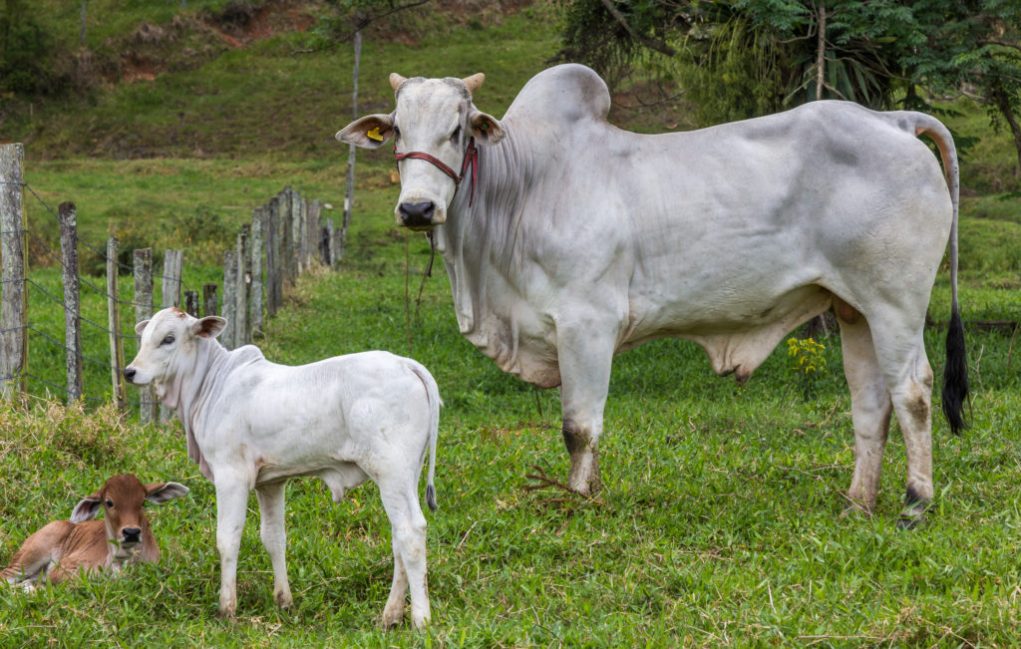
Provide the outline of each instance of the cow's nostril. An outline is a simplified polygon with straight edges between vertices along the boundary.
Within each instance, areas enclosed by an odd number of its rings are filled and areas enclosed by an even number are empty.
[[[122,532],[125,541],[133,541],[137,542],[139,540],[141,531],[140,528],[123,528]]]
[[[400,204],[398,209],[403,223],[408,226],[418,226],[431,225],[433,215],[435,211],[435,204],[431,201],[413,203],[405,202]]]
[[[136,369],[130,367],[124,368],[123,374],[126,380],[133,383],[133,378],[136,374]]]

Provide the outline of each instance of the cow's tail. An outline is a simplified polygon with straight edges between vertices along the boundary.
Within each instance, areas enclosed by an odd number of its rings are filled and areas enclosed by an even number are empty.
[[[414,361],[410,361],[410,368],[422,382],[425,387],[429,404],[429,462],[427,474],[426,501],[431,511],[437,511],[437,505],[434,485],[436,448],[437,444],[440,410],[442,403],[436,381],[425,367]]]
[[[935,143],[939,151],[951,198],[953,211],[950,237],[951,313],[946,341],[946,362],[944,370],[942,397],[942,409],[954,434],[958,434],[966,425],[963,414],[963,407],[969,392],[963,323],[961,319],[958,298],[958,249],[959,193],[959,171],[957,153],[951,133],[938,119],[922,113],[911,113],[914,118],[914,132],[916,136],[925,135]]]

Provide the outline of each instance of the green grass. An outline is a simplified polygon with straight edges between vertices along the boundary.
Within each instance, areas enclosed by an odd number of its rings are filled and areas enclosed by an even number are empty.
[[[745,387],[713,376],[701,349],[679,341],[658,341],[617,357],[601,449],[604,493],[594,502],[523,490],[534,464],[558,478],[567,474],[556,392],[534,389],[503,373],[459,336],[442,267],[426,282],[420,314],[405,299],[406,281],[413,299],[429,254],[424,240],[393,228],[389,152],[359,155],[358,210],[342,272],[307,275],[269,327],[262,348],[272,360],[294,364],[377,347],[416,357],[435,373],[444,399],[437,470],[439,512],[427,515],[433,623],[426,634],[375,627],[391,584],[390,531],[374,485],[364,485],[337,506],[319,481],[298,479],[288,487],[289,572],[296,605],[286,613],[273,606],[270,564],[260,544],[254,498],[242,545],[237,622],[216,618],[218,579],[213,488],[187,459],[181,428],[144,427],[105,408],[84,413],[44,401],[46,386],[35,381],[28,409],[0,408],[0,562],[42,523],[68,516],[75,503],[116,472],[135,471],[143,480],[178,479],[193,489],[189,497],[149,510],[164,554],[160,565],[135,567],[121,579],[97,577],[27,595],[0,587],[0,646],[514,646],[1011,646],[1021,632],[1017,477],[1021,452],[1021,349],[1009,336],[968,330],[968,352],[973,389],[971,429],[954,438],[939,414],[934,427],[936,502],[927,524],[912,533],[895,530],[906,474],[903,443],[893,427],[876,515],[841,517],[853,464],[853,440],[837,337],[825,339],[827,368],[807,386],[790,369],[782,344]],[[33,119],[1,134],[29,135],[27,181],[46,202],[76,201],[83,239],[98,246],[109,231],[132,245],[185,248],[185,288],[219,279],[219,257],[251,210],[286,185],[340,206],[346,153],[331,137],[349,118],[347,48],[296,55],[308,42],[298,34],[282,34],[193,70],[166,74],[151,83],[111,88],[89,104],[40,106]],[[555,25],[541,4],[476,28],[466,24],[404,45],[369,37],[363,57],[362,113],[391,109],[386,74],[488,74],[479,107],[499,116],[521,86],[556,49]],[[965,197],[961,222],[961,299],[965,320],[1021,319],[1019,196],[1010,193],[1010,140],[990,135],[982,112],[970,106],[952,125],[985,138],[962,161],[963,184],[981,193]],[[944,271],[933,290],[927,348],[939,376],[950,290]],[[117,37],[141,20],[164,21],[168,3],[130,2],[115,23],[94,33]],[[62,384],[62,355],[33,331],[29,372]],[[26,197],[33,241],[41,253],[56,242],[55,218],[31,196]],[[32,287],[32,326],[61,340],[63,314]],[[101,401],[109,395],[107,368],[86,363],[86,394]],[[59,274],[39,254],[30,277],[43,289],[59,294]],[[105,325],[105,304],[96,292],[83,288],[83,315]],[[86,353],[105,359],[106,334],[85,326]],[[219,0],[192,1],[189,7],[223,6]],[[122,299],[131,299],[130,278],[122,277]],[[96,1],[95,16],[113,5]],[[412,273],[405,276],[405,240]],[[83,246],[83,264],[96,262]]]
[[[138,567],[120,580],[97,578],[28,595],[0,589],[0,632],[12,646],[132,643],[165,646],[614,646],[868,644],[927,646],[937,644],[1007,645],[1021,630],[1016,603],[1019,506],[1016,490],[1021,379],[1006,336],[969,333],[974,387],[973,426],[956,439],[937,416],[934,433],[938,501],[927,525],[909,534],[895,530],[905,470],[903,445],[894,431],[875,517],[840,517],[853,463],[852,436],[837,339],[825,339],[827,366],[807,400],[780,347],[744,388],[713,376],[700,349],[679,341],[658,341],[618,357],[613,375],[602,454],[605,488],[599,503],[523,491],[533,464],[562,477],[568,464],[559,431],[557,392],[536,390],[501,372],[457,334],[446,278],[440,273],[427,281],[417,321],[405,301],[405,234],[394,229],[385,210],[394,190],[382,189],[364,196],[373,209],[357,221],[344,271],[306,276],[282,313],[269,324],[264,349],[273,360],[296,363],[375,347],[412,355],[434,371],[444,397],[437,484],[441,510],[428,516],[433,624],[424,636],[405,629],[383,634],[375,626],[390,584],[389,528],[374,485],[365,485],[337,506],[317,480],[294,481],[288,489],[289,563],[296,608],[282,613],[273,606],[269,562],[258,540],[254,499],[241,550],[239,620],[225,622],[215,616],[218,589],[213,490],[187,459],[180,429],[159,430],[121,421],[107,411],[85,416],[41,404],[33,412],[4,412],[0,491],[0,556],[7,558],[25,536],[47,520],[65,517],[78,499],[116,471],[135,470],[144,480],[177,479],[192,487],[190,496],[152,511],[165,559],[157,566]],[[966,320],[1018,302],[1019,291],[965,285],[961,291]],[[428,254],[424,240],[414,235],[408,243],[413,298]],[[934,291],[933,316],[944,321],[948,289],[942,281]],[[942,363],[941,330],[933,330],[928,350],[938,373]]]

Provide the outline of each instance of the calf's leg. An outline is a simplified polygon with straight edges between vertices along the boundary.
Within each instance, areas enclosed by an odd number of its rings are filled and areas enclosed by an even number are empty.
[[[293,603],[288,581],[285,556],[286,550],[286,534],[284,521],[285,503],[285,482],[257,487],[256,491],[260,509],[260,534],[262,542],[270,557],[274,575],[274,598],[279,606],[286,608]]]
[[[416,484],[406,484],[406,474],[397,479],[379,483],[380,491],[384,506],[391,524],[395,554],[399,554],[399,560],[403,565],[411,595],[412,623],[416,628],[421,629],[428,623],[431,614],[427,588],[426,535],[426,521],[419,503]],[[395,593],[393,589],[386,609],[393,611]],[[403,592],[399,600],[403,609]],[[395,575],[395,586],[401,585],[398,581]],[[388,612],[384,611],[384,622]],[[395,574],[398,568],[395,564]]]
[[[394,572],[391,590],[383,612],[382,623],[384,628],[396,627],[404,618],[405,599],[408,588],[408,577],[402,560],[397,536],[393,534],[392,544],[394,561]]]
[[[227,474],[216,473],[217,527],[216,541],[221,563],[221,581],[219,611],[223,617],[233,617],[236,612],[237,595],[236,590],[236,579],[237,561],[242,533],[246,517],[247,502],[249,490],[245,482]]]

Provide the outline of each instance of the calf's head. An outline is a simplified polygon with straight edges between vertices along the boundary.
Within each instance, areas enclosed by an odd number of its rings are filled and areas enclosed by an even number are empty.
[[[81,500],[73,510],[70,520],[74,523],[80,523],[95,518],[101,510],[105,513],[105,526],[107,538],[113,547],[115,556],[128,556],[145,540],[148,524],[143,508],[144,502],[162,503],[189,493],[188,487],[175,482],[143,484],[132,473],[110,477],[97,492]]]
[[[176,308],[167,308],[158,312],[150,319],[138,323],[134,329],[140,336],[139,352],[123,372],[127,381],[136,385],[147,385],[154,382],[159,398],[172,407],[176,407],[176,387],[180,379],[195,371],[200,341],[214,338],[222,332],[227,320],[214,316],[197,319]]]
[[[498,119],[478,110],[473,104],[472,94],[483,83],[484,75],[479,73],[463,79],[452,78],[428,79],[417,77],[409,79],[393,72],[389,80],[396,97],[396,108],[393,113],[368,115],[353,122],[336,134],[338,140],[364,148],[377,149],[392,137],[396,154],[412,153],[425,155],[404,158],[398,162],[402,187],[395,211],[397,223],[413,229],[429,229],[446,221],[446,214],[458,187],[458,181],[451,175],[459,176],[471,141],[484,145],[497,143],[505,134]],[[470,172],[462,180],[465,185],[471,183]]]

